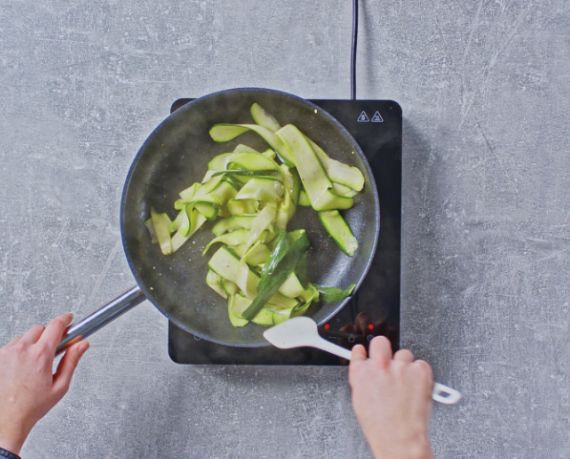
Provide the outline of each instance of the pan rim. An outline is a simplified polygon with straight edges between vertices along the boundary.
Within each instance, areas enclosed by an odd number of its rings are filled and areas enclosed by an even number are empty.
[[[342,310],[358,291],[368,274],[377,251],[381,228],[381,220],[379,198],[377,185],[369,162],[360,146],[349,131],[333,116],[327,111],[311,101],[285,91],[270,88],[252,87],[239,87],[220,90],[206,94],[188,102],[162,120],[149,134],[133,158],[126,176],[122,191],[120,203],[120,217],[119,221],[122,247],[130,269],[134,278],[145,297],[163,315],[176,326],[198,338],[223,346],[237,348],[262,348],[271,346],[270,342],[264,341],[252,343],[236,343],[229,344],[221,340],[211,337],[204,333],[194,330],[185,323],[168,314],[142,280],[135,266],[134,261],[128,249],[125,228],[125,219],[127,195],[132,178],[143,154],[147,151],[149,145],[157,135],[169,121],[207,99],[224,94],[241,93],[247,92],[256,93],[262,92],[275,94],[287,97],[318,111],[334,125],[342,135],[350,140],[356,152],[361,158],[365,168],[369,186],[373,187],[374,216],[374,227],[375,237],[363,270],[354,289],[353,294],[343,300],[316,324],[320,326],[328,321]]]

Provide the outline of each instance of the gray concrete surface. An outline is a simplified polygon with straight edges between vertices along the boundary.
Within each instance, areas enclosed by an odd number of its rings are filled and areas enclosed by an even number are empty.
[[[432,442],[439,458],[570,458],[569,304],[570,180],[568,127],[570,100],[570,4],[564,0],[495,1],[362,1],[358,96],[396,99],[404,109],[403,343],[433,363],[437,378],[465,392],[460,407],[434,407]],[[4,1],[0,1],[0,312],[0,342],[60,312],[72,310],[81,316],[133,284],[119,243],[118,212],[122,182],[133,155],[149,131],[162,119],[173,99],[243,85],[271,86],[309,97],[347,97],[351,2],[345,1],[98,1]],[[22,454],[28,458],[321,458],[370,457],[352,415],[345,370],[324,368],[182,367],[169,362],[166,350],[166,321],[147,303],[96,335],[68,396],[34,431]]]

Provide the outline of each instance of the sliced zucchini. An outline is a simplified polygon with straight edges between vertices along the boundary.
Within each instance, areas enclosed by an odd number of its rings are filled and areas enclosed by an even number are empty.
[[[265,243],[260,240],[255,243],[247,252],[243,253],[242,258],[248,265],[253,266],[258,266],[262,265],[268,261],[270,257],[271,252]]]
[[[180,236],[187,237],[191,230],[191,219],[195,216],[193,210],[192,206],[188,204],[185,204],[180,211],[175,221],[178,221],[176,232],[180,234]]]
[[[208,264],[209,268],[214,271],[223,278],[236,284],[245,295],[252,298],[256,293],[259,282],[259,277],[250,269],[246,263],[240,261],[239,258],[226,247],[222,246],[213,255]]]
[[[305,190],[300,190],[299,196],[299,200],[298,204],[301,206],[306,207],[310,207],[311,205],[309,198]]]
[[[240,153],[244,152],[251,153],[259,153],[258,151],[253,148],[243,144],[238,144],[233,151],[233,153]]]
[[[246,183],[250,180],[256,178],[277,181],[282,182],[282,178],[279,172],[275,170],[269,170],[251,171],[244,169],[235,169],[231,170],[221,171],[214,174],[223,174],[226,180],[231,182],[238,190]]]
[[[239,290],[236,284],[228,280],[222,278],[221,283],[223,289],[229,297],[236,294]]]
[[[166,213],[158,213],[153,209],[151,209],[151,221],[153,226],[154,234],[157,240],[161,250],[162,254],[167,255],[172,254],[172,246],[170,232],[170,228],[172,224],[171,220]]]
[[[256,103],[253,103],[250,109],[251,114],[253,119],[255,123],[266,128],[271,131],[277,131],[281,127],[277,120],[270,114],[260,105]]]
[[[318,301],[320,297],[320,293],[318,289],[314,284],[310,283],[300,296],[302,300],[306,303],[310,303],[314,301]]]
[[[228,158],[227,163],[227,169],[242,169],[250,171],[259,171],[278,170],[279,166],[275,161],[259,153],[243,152],[239,153],[235,153]]]
[[[220,205],[213,202],[208,202],[196,201],[191,204],[198,212],[209,220],[215,219],[218,215]]]
[[[333,192],[338,195],[341,196],[351,198],[357,195],[358,193],[359,192],[345,185],[343,185],[339,183],[333,182]]]
[[[294,309],[298,304],[298,302],[280,297],[277,294],[268,301],[266,308],[262,308],[252,320],[252,322],[262,326],[270,326],[288,319]],[[248,322],[242,316],[243,313],[251,303],[251,299],[243,296],[238,293],[231,298],[229,309],[230,320],[235,319]]]
[[[296,206],[293,203],[289,193],[285,191],[285,198],[279,204],[276,217],[276,224],[277,228],[285,230],[290,219],[294,212]]]
[[[329,157],[321,147],[311,140],[307,138],[309,142],[326,171],[331,181],[347,186],[356,191],[362,191],[364,184],[364,177],[361,171],[357,167],[351,166]]]
[[[255,177],[249,180],[235,196],[234,200],[254,200],[261,201],[266,203],[279,201],[282,197],[284,192],[284,188],[281,182],[272,179]]]
[[[274,160],[276,156],[276,155],[275,151],[271,149],[268,149],[261,153],[261,154],[267,158]]]
[[[175,252],[188,240],[198,231],[207,220],[204,216],[194,209],[190,208],[190,210],[183,213],[188,216],[184,224],[180,226],[180,227],[172,237],[172,251]],[[186,232],[186,224],[188,224],[188,229]]]
[[[353,283],[344,289],[336,287],[316,286],[318,288],[320,296],[319,297],[322,301],[326,303],[331,302],[337,302],[343,300],[348,297],[351,296],[356,286],[357,285]]]
[[[295,273],[291,273],[287,278],[285,282],[280,286],[278,292],[285,296],[289,298],[296,298],[302,296],[305,290],[297,277]]]
[[[227,209],[230,215],[234,216],[238,216],[246,214],[251,214],[256,213],[259,206],[257,200],[241,200],[233,199],[227,202]]]
[[[229,152],[231,153],[222,153],[217,155],[208,162],[208,170],[213,171],[221,171],[226,169],[227,167],[226,168],[227,159],[233,155],[233,153]]]
[[[266,307],[269,309],[276,310],[291,309],[297,306],[298,302],[296,299],[290,298],[278,292],[272,296],[268,299]]]
[[[265,127],[254,124],[229,124],[221,123],[213,126],[209,132],[211,138],[217,142],[226,142],[232,140],[237,137],[250,130],[256,133],[265,140],[270,147],[277,152],[277,153],[286,164],[290,166],[294,165],[293,155],[287,144],[282,141],[275,133]]]
[[[328,211],[319,212],[319,218],[327,233],[333,238],[340,249],[349,256],[353,256],[358,247],[358,242],[354,236],[349,226],[340,213],[336,210]]]
[[[245,298],[237,294],[235,294],[230,297],[228,304],[228,316],[231,323],[234,327],[243,327],[249,323],[249,321],[241,317],[241,312],[249,305],[249,301]]]
[[[201,183],[195,183],[179,193],[180,199],[185,202],[190,202],[196,194],[197,190],[201,187]],[[220,179],[216,179],[216,181],[222,180]]]
[[[229,246],[237,246],[245,243],[249,235],[249,231],[245,229],[238,229],[232,232],[225,233],[213,239],[207,244],[202,253],[205,255],[212,246],[217,243],[222,243]]]
[[[221,179],[219,183],[210,191],[207,191],[206,187],[200,188],[193,197],[191,202],[209,202],[220,206],[224,205],[227,201],[235,196],[237,192],[236,187],[229,181],[225,179]],[[211,179],[214,180],[216,176]]]
[[[243,246],[245,254],[249,249],[260,237],[263,232],[269,229],[275,220],[277,208],[274,203],[269,203],[259,212],[252,223],[250,230],[249,238]]]
[[[300,180],[298,174],[293,170],[286,166],[283,163],[280,167],[280,171],[286,191],[288,192],[292,200],[292,203],[296,206],[299,198],[300,186]],[[294,208],[293,211],[294,214]]]
[[[213,226],[212,231],[214,235],[218,236],[226,232],[234,230],[240,228],[245,228],[250,229],[256,217],[255,215],[236,215],[231,217],[225,218],[220,220]]]
[[[290,310],[286,310],[272,311],[273,313],[273,323],[276,325],[290,319],[292,315],[293,310],[291,308]]]
[[[293,310],[297,307],[299,303],[297,300],[288,298],[276,292],[268,301],[264,308],[262,308],[260,312],[253,320],[256,324],[268,326],[280,323],[290,318]],[[262,312],[266,311],[271,314],[271,324],[269,321],[269,314]]]
[[[182,224],[185,218],[185,207],[181,210],[180,210],[175,219],[172,223],[169,228],[169,231],[172,233],[177,231]]]
[[[249,131],[250,129],[248,125],[232,124],[220,123],[222,124],[217,124],[212,127],[209,132],[210,137],[216,142],[221,143],[230,141],[239,136]]]
[[[270,326],[274,325],[273,314],[274,313],[269,310],[263,307],[252,320],[252,322],[258,325],[265,326]]]
[[[331,192],[332,184],[314,151],[301,131],[293,125],[289,124],[280,129],[277,134],[289,147],[294,154],[297,169],[306,192],[314,209],[318,211],[336,209],[346,209],[351,207],[353,203],[352,198],[338,196]]]
[[[303,302],[296,306],[291,312],[291,316],[296,316],[304,314],[309,308],[311,304],[315,303],[319,301],[319,292],[317,288],[313,284],[309,284],[309,286],[305,290],[301,296],[303,300]]]
[[[227,300],[228,296],[222,285],[222,277],[213,271],[209,269],[206,277],[206,281],[207,285],[215,291],[219,295],[223,298]]]

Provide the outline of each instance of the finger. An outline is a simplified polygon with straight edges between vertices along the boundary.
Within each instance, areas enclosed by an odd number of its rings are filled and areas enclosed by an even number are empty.
[[[74,373],[81,358],[89,347],[89,342],[81,340],[68,348],[58,365],[57,370],[53,378],[53,390],[58,397],[62,397],[68,390]]]
[[[382,366],[385,367],[388,365],[392,357],[392,353],[390,341],[386,337],[382,336],[377,336],[372,339],[369,346],[369,350],[370,358],[375,361]]]
[[[431,381],[433,380],[433,375],[431,366],[424,360],[416,360],[413,364],[423,376],[425,376],[426,380]]]
[[[34,344],[38,341],[42,334],[45,329],[45,325],[35,325],[24,334],[20,340],[21,343],[29,345]]]
[[[412,352],[406,349],[401,349],[395,353],[394,358],[395,361],[399,361],[405,363],[411,363],[414,361],[414,357]]]
[[[366,350],[364,346],[360,344],[357,344],[352,348],[351,361],[362,361],[367,359],[367,355]]]
[[[51,352],[55,353],[56,349],[64,334],[67,328],[71,323],[73,316],[70,312],[65,314],[61,315],[50,321],[38,341],[37,344],[44,346]]]
[[[415,360],[410,366],[417,376],[416,381],[424,387],[427,395],[431,396],[431,392],[433,387],[433,374],[431,366],[427,362],[423,360]]]

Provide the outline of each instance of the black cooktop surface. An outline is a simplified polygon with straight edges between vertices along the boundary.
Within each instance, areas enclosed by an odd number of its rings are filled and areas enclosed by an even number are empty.
[[[348,304],[331,320],[319,328],[319,333],[325,338],[347,348],[357,343],[367,344],[375,335],[384,335],[389,338],[395,351],[399,346],[400,288],[401,185],[402,112],[397,102],[382,100],[312,100],[315,104],[326,110],[348,129],[361,147],[371,166],[378,187],[381,219],[378,248],[371,268],[361,287]],[[248,349],[222,346],[198,338],[169,323],[169,355],[173,361],[183,364],[274,364],[343,365],[345,361],[321,351],[307,348],[280,350],[272,347]],[[192,99],[179,99],[172,104],[171,112],[179,108]]]

